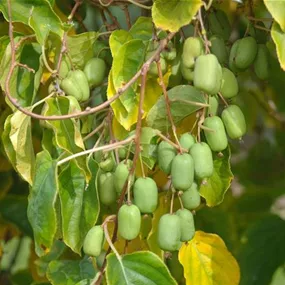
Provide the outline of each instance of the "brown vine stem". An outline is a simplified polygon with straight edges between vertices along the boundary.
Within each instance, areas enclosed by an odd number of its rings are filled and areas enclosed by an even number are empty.
[[[103,120],[101,124],[98,126],[91,132],[83,138],[83,141],[85,141],[91,137],[103,128],[105,124],[105,120]]]
[[[248,16],[248,19],[255,22],[268,21],[270,21],[271,22],[275,20],[272,18],[257,18],[250,16]]]
[[[128,5],[124,5],[122,8],[122,10],[123,10],[126,17],[126,21],[128,29],[129,31],[132,25],[131,24],[130,12],[129,14],[129,12]]]
[[[210,42],[208,40],[206,33],[206,31],[203,20],[202,13],[201,9],[199,9],[198,13],[198,17],[201,27],[201,33],[204,40],[204,42],[206,53],[210,53],[210,48],[209,50]]]
[[[165,141],[167,142],[174,147],[179,151],[181,149],[182,149],[183,152],[188,152],[186,149],[180,148],[180,147],[165,136],[159,131],[157,129],[156,134]]]
[[[218,94],[218,95],[221,99],[226,107],[228,107],[228,103],[219,91]]]
[[[163,75],[160,62],[159,60],[155,63],[157,63],[157,68],[160,81],[160,84],[162,88],[165,100],[166,106],[167,115],[171,125],[173,134],[175,138],[176,142],[179,147],[179,150],[182,154],[182,149],[179,141],[177,136],[176,129],[171,112],[170,104],[170,100],[168,96],[165,84],[163,80]]]
[[[69,161],[78,157],[86,155],[97,152],[98,151],[109,151],[114,149],[119,148],[124,145],[129,143],[135,139],[135,135],[133,135],[124,140],[111,144],[98,147],[84,151],[74,154],[63,159],[57,162],[58,167],[59,166]]]

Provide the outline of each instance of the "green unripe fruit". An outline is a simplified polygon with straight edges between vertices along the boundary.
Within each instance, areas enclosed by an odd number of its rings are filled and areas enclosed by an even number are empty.
[[[231,98],[237,95],[239,89],[237,80],[233,72],[226,68],[222,68],[223,76],[221,88],[221,94],[222,94],[224,98]]]
[[[214,54],[217,58],[220,64],[226,64],[228,61],[228,54],[225,42],[221,37],[215,35],[210,38],[211,45],[210,49],[212,54]]]
[[[186,153],[182,153],[184,154],[178,154],[173,160],[171,166],[171,172],[172,184],[175,189],[185,191],[191,186],[194,180],[194,162],[192,156]]]
[[[67,76],[67,77],[62,80],[60,86],[62,89],[66,94],[67,95],[75,97],[79,102],[81,101],[85,101],[89,98],[90,94],[90,92],[88,82],[86,77],[83,71],[79,70],[74,70],[76,71],[70,71]]]
[[[256,40],[252,37],[246,37],[244,38],[236,41],[233,46],[231,50],[230,59],[234,60],[233,61],[233,64],[236,68],[240,70],[244,70],[246,69],[253,63],[257,53],[257,45]]]
[[[183,78],[188,81],[191,81],[191,83],[194,79],[194,70],[186,67],[182,64],[180,68],[181,73]]]
[[[231,32],[231,27],[229,21],[225,12],[221,10],[217,10],[212,13],[210,13],[208,17],[210,29],[212,33],[217,35],[221,37],[225,40],[228,40],[230,36]]]
[[[119,209],[118,216],[118,231],[121,237],[127,240],[131,240],[135,238],[139,235],[140,231],[141,223],[141,214],[138,207],[135,205],[124,205]]]
[[[181,239],[179,239],[183,242],[189,241],[194,237],[195,233],[195,229],[193,216],[191,212],[189,210],[185,209],[179,209],[176,213],[176,215],[180,218],[181,234]]]
[[[207,117],[205,120],[203,125],[208,128],[212,130],[213,131],[204,131],[204,133],[206,137],[207,142],[212,150],[218,152],[222,151],[227,148],[228,142],[224,125],[221,119],[217,116],[212,116],[214,117]]]
[[[183,50],[181,58],[183,66],[187,68],[193,68],[195,63],[195,59],[199,56],[203,54],[204,50],[204,48],[202,40],[198,37],[190,37],[186,39],[183,46]]]
[[[118,150],[118,154],[120,159],[125,159],[127,155],[127,150],[124,148],[119,148]]]
[[[133,191],[134,199],[134,203],[139,209],[141,213],[153,213],[157,207],[158,201],[158,191],[157,186],[154,180],[148,177],[144,178],[141,177],[136,180],[134,184]]]
[[[99,167],[104,171],[107,172],[112,171],[115,165],[114,159],[112,157],[108,157],[106,160],[102,161],[99,163]]]
[[[201,198],[198,190],[198,186],[194,181],[192,185],[186,192],[185,190],[181,196],[182,203],[184,207],[185,208],[189,210],[193,210],[200,206],[201,201]]]
[[[154,77],[158,77],[159,76],[158,73],[157,64],[156,62],[152,62],[149,67],[148,74]],[[166,60],[162,57],[160,57],[160,63],[163,76],[167,71],[167,65]],[[146,56],[146,60],[147,60],[153,56],[155,52],[155,51],[151,52],[148,52]]]
[[[175,251],[179,249],[181,236],[181,232],[180,219],[177,215],[171,214],[164,214],[160,219],[158,225],[158,244],[161,249],[165,251]]]
[[[195,138],[189,133],[185,133],[180,137],[179,142],[181,146],[181,147],[189,151],[192,146],[195,142]]]
[[[258,46],[258,50],[257,55],[254,62],[254,70],[256,75],[259,79],[264,80],[268,79],[269,75],[269,52],[266,46],[267,45],[259,44]]]
[[[194,168],[195,176],[200,179],[206,178],[212,176],[214,168],[213,163],[213,159],[211,150],[207,143],[202,142],[200,143],[196,143],[191,147],[190,152],[191,155],[194,161]]]
[[[227,132],[230,138],[233,139],[240,139],[246,132],[246,123],[245,118],[240,108],[236,105],[231,105],[224,109],[221,116]]]
[[[212,115],[210,116],[215,116],[217,114],[219,105],[219,101],[217,95],[212,95],[214,96],[209,96],[209,100],[208,104],[210,105],[208,108],[207,112],[207,116]]]
[[[71,63],[68,57],[63,55],[58,74],[59,74],[59,77],[63,79],[64,78],[66,77],[71,69]],[[59,53],[55,58],[55,69],[57,66],[59,58]]]
[[[158,149],[158,164],[160,169],[167,174],[170,174],[171,170],[171,165],[172,161],[176,155],[177,152],[176,151],[175,147],[174,147],[167,142],[163,141],[159,144]]]
[[[101,269],[103,265],[106,255],[106,251],[104,250],[102,250],[102,251],[98,257],[96,259],[96,263],[98,268]]]
[[[162,54],[163,57],[168,61],[172,61],[176,58],[177,54],[176,48],[171,48],[171,49],[167,51],[163,51]]]
[[[194,75],[194,85],[195,87],[200,89],[209,94],[217,94],[220,90],[221,85],[222,81],[222,69],[218,61],[216,56],[212,54],[207,54],[209,55],[202,55],[198,57],[195,64]]]
[[[100,58],[91,58],[86,64],[84,68],[84,72],[87,78],[89,85],[90,89],[91,88],[101,85],[103,83],[106,73],[106,65],[104,60]]]
[[[99,194],[100,202],[105,205],[108,206],[112,204],[116,201],[117,195],[116,196],[116,191],[114,183],[114,174],[109,172],[105,173],[104,173],[99,176],[98,186],[99,190]]]
[[[178,251],[175,251],[174,253],[173,251],[171,257],[167,258],[166,261],[167,266],[171,274],[178,283],[182,281],[184,278],[184,270],[182,265],[179,261],[178,256]]]
[[[241,72],[244,70],[237,68],[237,67],[235,63],[235,58],[238,48],[238,42],[241,40],[237,40],[232,46],[230,50],[229,62],[229,66],[231,70],[235,73]]]
[[[100,226],[93,226],[88,232],[84,240],[83,246],[83,250],[85,254],[91,256],[95,257],[99,256],[102,250],[103,245],[104,241],[104,232],[102,227]]]
[[[117,167],[114,173],[115,179],[115,187],[118,194],[120,194],[121,193],[129,175],[130,170],[131,170],[132,163],[129,159],[126,164],[125,161],[120,162],[117,166]],[[130,183],[133,184],[133,177],[131,177]]]

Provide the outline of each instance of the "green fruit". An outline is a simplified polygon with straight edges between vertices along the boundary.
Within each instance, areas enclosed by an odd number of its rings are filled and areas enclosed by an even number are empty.
[[[154,180],[148,177],[144,178],[141,177],[136,180],[134,184],[133,190],[134,200],[134,204],[139,208],[141,213],[153,213],[157,207],[158,201],[158,191],[157,186]]]
[[[185,208],[189,210],[193,210],[200,206],[201,201],[201,198],[198,190],[198,186],[194,181],[192,185],[187,191],[184,191],[181,197],[182,203],[184,207]]]
[[[259,44],[258,46],[258,50],[257,55],[254,62],[254,70],[256,75],[259,79],[264,80],[268,79],[269,75],[269,52],[266,46],[267,45]]]
[[[234,61],[231,63],[234,67],[235,68],[239,70],[245,70],[253,63],[257,53],[257,45],[256,40],[252,37],[246,37],[244,38],[236,41],[233,46],[230,53],[230,60]]]
[[[125,159],[127,155],[127,150],[124,148],[119,148],[118,150],[118,154],[120,159]]]
[[[174,253],[173,251],[171,257],[167,258],[166,261],[167,266],[171,274],[178,283],[182,281],[184,278],[184,270],[182,265],[179,261],[178,256],[178,251],[175,251]]]
[[[118,164],[114,173],[115,179],[115,187],[118,194],[120,194],[121,193],[129,175],[132,165],[132,161],[128,160],[126,161],[128,162],[123,161]],[[131,184],[133,184],[133,176],[130,181]]]
[[[95,257],[99,256],[102,250],[103,245],[104,241],[104,232],[102,227],[100,226],[93,226],[88,232],[84,240],[83,246],[83,250],[85,254],[91,256]]]
[[[124,205],[119,209],[118,216],[118,232],[122,238],[126,239],[127,240],[131,240],[135,238],[139,235],[140,231],[141,223],[141,214],[139,208],[135,205]]]
[[[220,64],[226,64],[228,60],[228,54],[225,42],[221,37],[215,35],[210,38],[211,45],[210,49],[212,54],[214,54],[217,58]]]
[[[99,176],[98,186],[99,190],[99,194],[100,202],[103,204],[108,206],[114,203],[116,200],[117,194],[116,196],[116,191],[114,183],[114,174],[109,172],[105,173],[104,173]]]
[[[167,174],[170,174],[171,170],[171,165],[172,161],[176,155],[176,151],[175,147],[174,147],[167,142],[163,141],[159,144],[158,149],[158,164],[160,169]]]
[[[221,116],[227,132],[230,138],[233,139],[240,139],[246,132],[246,123],[245,118],[240,108],[236,105],[231,105],[224,109]]]
[[[195,61],[196,58],[204,53],[204,48],[202,40],[198,37],[190,37],[186,39],[183,46],[183,50],[181,58],[182,62],[182,63],[187,69],[192,68],[194,67]]]
[[[63,79],[64,78],[66,77],[71,69],[71,63],[68,57],[64,55],[63,54],[58,74],[59,74],[59,77]],[[55,58],[55,68],[57,68],[57,66],[59,58],[59,53]]]
[[[195,138],[189,133],[185,133],[180,137],[179,142],[182,148],[183,148],[189,151],[192,146],[195,142]]]
[[[173,160],[171,166],[171,172],[172,184],[175,189],[185,191],[191,186],[194,180],[194,162],[192,156],[186,153],[182,153],[184,154],[178,154]]]
[[[176,48],[172,48],[166,51],[163,51],[162,54],[163,58],[164,58],[168,61],[172,61],[176,58],[177,54]]]
[[[109,157],[105,160],[100,162],[99,165],[99,166],[103,171],[108,172],[112,171],[115,165],[114,159],[111,157]]]
[[[188,81],[191,81],[191,83],[194,79],[194,70],[186,67],[182,64],[180,68],[181,73],[183,78]]]
[[[100,58],[91,58],[86,64],[84,68],[84,72],[87,78],[89,85],[90,89],[91,88],[101,85],[103,83],[106,73],[106,65],[104,60]]]
[[[212,33],[217,35],[221,37],[225,40],[228,40],[230,36],[231,32],[231,27],[227,16],[225,12],[221,10],[217,10],[212,13],[210,13],[208,17],[210,29]]]
[[[233,72],[226,68],[222,68],[223,76],[221,90],[221,94],[222,94],[224,98],[231,98],[237,95],[239,89],[237,80]]]
[[[217,114],[219,105],[219,100],[217,96],[218,95],[212,95],[214,96],[209,96],[209,100],[208,104],[210,105],[208,108],[207,112],[207,116],[215,116]]]
[[[209,55],[202,55],[198,57],[195,64],[194,75],[194,86],[198,88],[211,95],[212,94],[217,94],[220,90],[221,85],[222,81],[222,69],[218,61],[216,56],[212,54],[207,54]]]
[[[218,116],[214,116],[212,117],[207,117],[205,120],[203,125],[208,128],[212,130],[213,131],[204,131],[204,132],[207,142],[212,150],[218,152],[222,151],[227,148],[228,142],[223,122],[222,121]]]
[[[85,101],[89,98],[90,94],[90,92],[88,82],[86,77],[83,71],[79,70],[74,70],[76,71],[70,71],[67,76],[67,77],[62,80],[60,86],[62,89],[66,94],[67,95],[75,97],[79,102],[81,101]]]
[[[195,229],[193,216],[191,212],[189,210],[185,209],[181,209],[177,211],[176,214],[180,219],[181,233],[181,241],[184,242],[190,241],[194,236],[195,234]]]
[[[181,67],[181,60],[180,56],[177,56],[171,63],[170,61],[171,69],[171,74],[169,79],[169,83],[168,85],[169,87],[173,87],[181,84],[182,78],[182,74],[180,69]]]
[[[157,231],[158,239],[158,244],[161,249],[165,251],[175,251],[179,249],[181,236],[181,232],[180,219],[177,215],[173,214],[164,214],[160,219],[158,225],[158,233]]]
[[[238,48],[238,44],[240,40],[237,40],[232,46],[230,50],[229,62],[229,66],[231,70],[235,73],[241,72],[244,70],[237,68],[237,66],[235,64],[235,58]]]
[[[160,76],[158,74],[157,64],[155,61],[151,63],[149,67],[148,74],[151,76],[156,77]],[[167,71],[167,65],[166,60],[162,57],[160,57],[160,63],[163,76]],[[152,51],[154,52],[148,52],[146,56],[146,60],[147,60],[153,56],[156,51]]]
[[[106,251],[104,250],[102,250],[102,251],[98,257],[96,259],[96,263],[98,268],[101,269],[103,265],[106,255]]]
[[[211,150],[207,143],[202,142],[200,143],[196,143],[191,147],[190,152],[191,155],[194,161],[194,168],[195,176],[200,179],[206,178],[212,176],[214,168],[213,163],[213,159]]]

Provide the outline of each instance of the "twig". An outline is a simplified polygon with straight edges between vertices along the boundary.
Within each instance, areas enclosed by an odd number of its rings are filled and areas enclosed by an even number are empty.
[[[227,102],[221,93],[222,92],[218,92],[218,95],[221,99],[225,105],[226,106],[228,107],[228,103]]]
[[[184,208],[183,203],[181,197],[183,195],[183,191],[179,191],[178,193],[178,197],[182,211]]]
[[[129,10],[127,5],[125,5],[122,7],[122,11],[123,10],[126,17],[126,21],[128,29],[128,30],[130,29],[132,25],[131,24],[131,20]]]
[[[104,119],[101,124],[98,126],[91,132],[83,138],[83,141],[85,141],[91,137],[104,127],[105,123]]]
[[[206,31],[203,20],[202,15],[201,9],[199,9],[198,13],[198,17],[201,27],[201,33],[204,40],[205,47],[206,53],[210,53],[210,49],[209,48],[210,44],[207,37],[206,32]]]
[[[179,149],[182,149],[183,152],[188,152],[187,150],[179,147],[178,145],[173,142],[165,136],[159,131],[157,129],[156,134],[160,137],[165,141],[167,142],[174,147],[179,151],[181,150]]]
[[[128,2],[137,6],[141,8],[151,10],[152,8],[152,6],[147,6],[140,3],[136,1],[132,0],[128,0]]]

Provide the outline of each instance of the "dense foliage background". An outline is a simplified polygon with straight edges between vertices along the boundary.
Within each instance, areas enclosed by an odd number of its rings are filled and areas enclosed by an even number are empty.
[[[117,206],[100,206],[97,187],[98,157],[92,155],[72,161],[57,172],[57,162],[79,152],[125,139],[135,134],[139,92],[133,89],[111,105],[95,113],[89,110],[111,99],[135,75],[145,61],[145,40],[164,39],[173,32],[178,33],[172,38],[178,52],[182,49],[183,39],[197,34],[204,35],[199,23],[198,12],[200,8],[208,37],[211,33],[207,17],[217,9],[223,10],[231,23],[231,36],[227,42],[228,48],[238,39],[248,35],[252,36],[269,49],[269,77],[261,81],[250,68],[238,74],[239,94],[228,102],[238,104],[244,113],[247,124],[247,133],[242,140],[230,141],[230,149],[224,150],[224,158],[215,157],[218,178],[200,189],[203,200],[195,215],[195,240],[205,259],[204,261],[184,247],[179,259],[183,266],[187,284],[195,284],[195,272],[204,275],[203,263],[214,271],[200,279],[200,284],[285,285],[285,102],[284,98],[285,76],[285,1],[248,0],[238,1],[206,1],[213,6],[208,10],[204,9],[201,1],[109,1],[37,0],[3,0],[0,4],[0,132],[1,136],[0,169],[0,285],[53,284],[96,284],[105,257],[91,259],[82,253],[83,239],[92,225],[102,223],[106,217],[116,213]],[[153,217],[143,217],[144,228],[139,237],[128,243],[120,238],[114,245],[120,254],[128,253],[121,260],[113,253],[107,260],[108,283],[105,278],[99,280],[108,284],[149,284],[132,282],[130,270],[134,270],[141,283],[144,275],[154,278],[161,271],[166,279],[153,284],[176,284],[160,258],[166,257],[156,244],[156,231],[159,217],[170,210],[164,202],[164,194],[159,194],[160,204]],[[49,96],[48,86],[57,78],[52,73],[64,47],[67,51],[74,65],[82,69],[88,60],[98,56],[106,61],[107,71],[103,84],[93,89],[88,101],[72,107],[70,101],[60,96],[56,104]],[[163,92],[157,78],[147,77],[145,94],[143,128],[141,142],[144,171],[153,177],[161,191],[167,182],[167,177],[155,168],[156,162],[155,147],[158,140],[157,129],[165,134],[171,129],[165,109],[161,104]],[[185,110],[179,105],[173,105],[172,111],[178,135],[191,130],[200,107],[191,106]],[[20,106],[36,114],[61,116],[85,110],[89,115],[74,120],[40,121],[15,110]],[[170,98],[185,98],[173,86],[189,83],[185,80],[169,86],[172,62],[163,78]],[[176,259],[175,270],[166,262],[173,277],[181,284],[186,284],[179,274],[180,267]],[[138,41],[115,54],[133,36]],[[133,155],[137,150],[127,141],[126,148]],[[49,109],[44,111],[39,103],[47,100]],[[130,255],[138,251],[151,251],[153,254]],[[20,62],[13,73],[9,75],[14,62]],[[135,173],[140,176],[141,168],[139,162]],[[205,104],[193,95],[190,100]],[[143,267],[150,263],[156,272]],[[179,200],[175,198],[174,207],[179,207]],[[111,33],[116,30],[125,30],[115,34]],[[114,78],[108,74],[112,68]],[[11,46],[11,36],[16,46]],[[217,260],[217,266],[213,265],[212,260]],[[16,99],[12,103],[8,95]],[[109,133],[99,132],[103,128]],[[55,216],[62,214],[62,220]],[[114,226],[110,224],[110,234]]]

